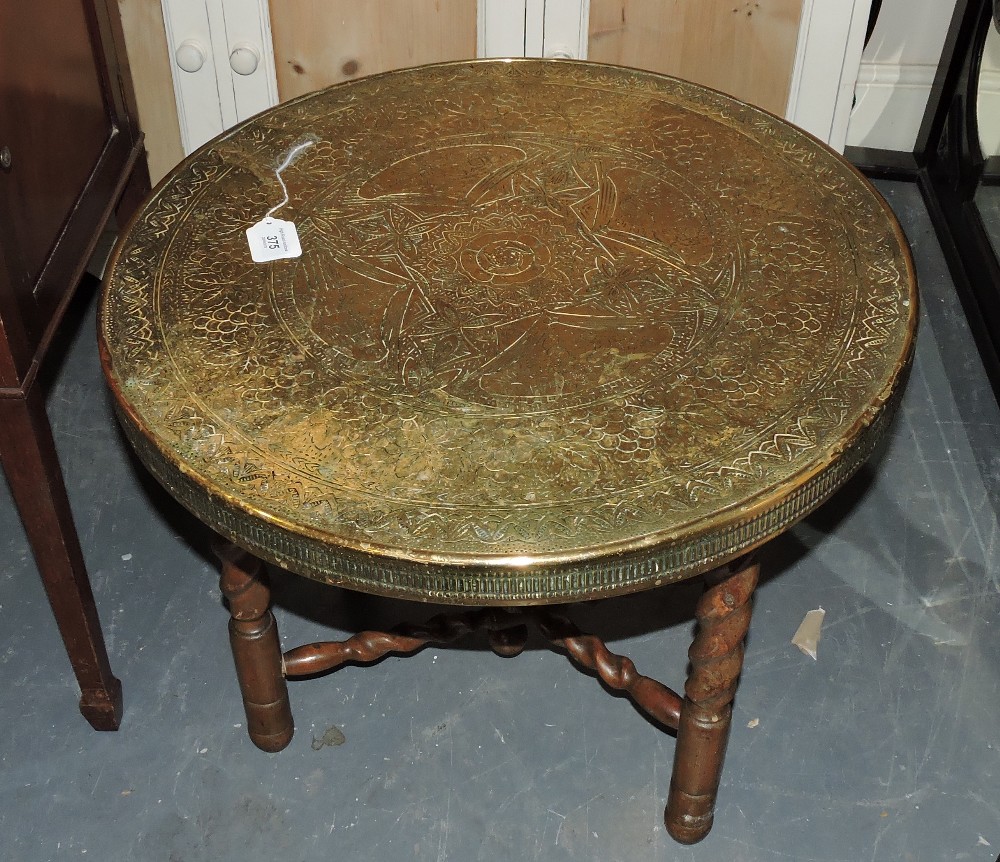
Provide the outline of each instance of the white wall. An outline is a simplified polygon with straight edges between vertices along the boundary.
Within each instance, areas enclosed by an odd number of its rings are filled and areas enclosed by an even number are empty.
[[[848,130],[848,145],[905,151],[913,150],[955,5],[955,0],[884,0],[876,28],[863,54],[856,91],[856,100]],[[980,84],[980,112],[981,134],[986,152],[1000,152],[1000,36],[994,32],[988,41]]]
[[[1000,33],[994,28],[989,32],[984,53],[980,80],[978,116],[980,127],[980,138],[984,153],[988,155],[1000,155]]]
[[[848,145],[895,150],[912,151],[955,5],[954,0],[884,0],[874,33],[863,54],[856,93],[856,101],[848,131]]]

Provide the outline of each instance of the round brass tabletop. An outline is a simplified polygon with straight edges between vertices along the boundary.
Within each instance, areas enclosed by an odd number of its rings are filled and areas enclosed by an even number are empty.
[[[679,579],[721,564],[779,533],[827,499],[872,452],[894,411],[912,354],[917,305],[912,265],[902,233],[884,202],[845,160],[781,120],[713,91],[655,74],[584,63],[527,60],[457,63],[389,73],[343,84],[271,109],[204,146],[163,181],[120,238],[106,278],[100,320],[101,355],[125,431],[145,464],[174,496],[214,529],[263,558],[322,581],[407,598],[477,604],[543,603],[617,594]],[[286,196],[273,217],[295,223],[302,256],[255,264],[244,232]],[[298,144],[297,156],[278,176],[277,167]]]

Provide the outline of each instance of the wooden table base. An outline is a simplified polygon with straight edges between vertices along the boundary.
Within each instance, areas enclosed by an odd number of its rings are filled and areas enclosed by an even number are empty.
[[[743,663],[743,645],[751,617],[751,601],[760,568],[746,559],[705,575],[708,588],[696,607],[697,631],[689,653],[691,665],[683,699],[668,687],[639,673],[630,659],[611,653],[601,639],[581,632],[567,618],[543,608],[491,608],[436,616],[423,625],[401,625],[389,632],[363,631],[346,640],[306,644],[282,654],[264,567],[256,557],[227,543],[216,548],[222,563],[221,588],[230,606],[230,638],[251,739],[260,749],[274,753],[289,745],[294,730],[285,679],[333,671],[347,662],[373,663],[390,654],[411,655],[430,643],[449,643],[473,631],[486,629],[493,651],[508,658],[524,650],[528,622],[533,622],[547,639],[583,669],[593,672],[607,687],[624,692],[652,721],[677,732],[677,747],[665,816],[666,829],[675,840],[687,844],[698,842],[710,832],[731,722],[732,704]]]
[[[743,663],[743,646],[752,613],[751,597],[758,581],[759,567],[756,563],[732,569],[718,569],[706,575],[708,589],[699,601],[696,611],[698,627],[689,655],[691,665],[680,715],[673,771],[665,814],[665,826],[673,838],[684,844],[694,843],[705,837],[711,828],[731,722],[732,705]]]
[[[222,562],[221,589],[229,603],[231,617],[229,626],[230,640],[248,723],[248,731],[253,743],[266,752],[277,752],[286,747],[292,738],[294,727],[282,665],[282,659],[276,623],[270,608],[270,589],[262,563],[257,558],[231,545],[216,548]]]

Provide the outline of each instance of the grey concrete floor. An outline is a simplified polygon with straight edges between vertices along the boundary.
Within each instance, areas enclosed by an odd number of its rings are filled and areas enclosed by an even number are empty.
[[[759,591],[714,830],[702,844],[687,849],[672,842],[661,824],[675,741],[539,643],[515,660],[498,659],[477,640],[289,685],[298,732],[284,753],[264,755],[247,739],[206,532],[162,493],[130,457],[114,425],[97,363],[92,302],[81,304],[80,322],[53,384],[49,408],[115,671],[124,681],[126,709],[120,732],[95,734],[76,711],[77,691],[14,509],[0,487],[0,860],[330,860],[707,860],[736,862],[995,859],[1000,851],[1000,573],[997,560],[1000,416],[975,353],[919,194],[906,183],[881,186],[912,240],[924,307],[916,363],[899,419],[882,455],[820,512],[764,551],[767,577]],[[686,584],[582,608],[577,619],[674,688],[682,685],[697,585]],[[275,571],[276,614],[286,646],[430,614],[430,609],[353,596]],[[805,611],[821,606],[828,612],[815,662],[789,643]]]

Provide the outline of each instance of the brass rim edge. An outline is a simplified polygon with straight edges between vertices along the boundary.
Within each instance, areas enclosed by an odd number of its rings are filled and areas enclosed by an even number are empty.
[[[879,411],[845,449],[841,457],[773,505],[749,517],[735,518],[686,541],[674,541],[573,563],[515,568],[471,561],[468,565],[425,563],[399,558],[378,557],[343,546],[336,546],[291,530],[212,494],[158,450],[116,403],[119,419],[141,462],[178,502],[213,530],[261,559],[304,576],[334,585],[392,597],[449,604],[510,605],[559,603],[621,595],[689,578],[717,567],[760,546],[819,508],[857,472],[881,442],[901,402],[912,359],[912,349],[895,378],[895,387]]]

